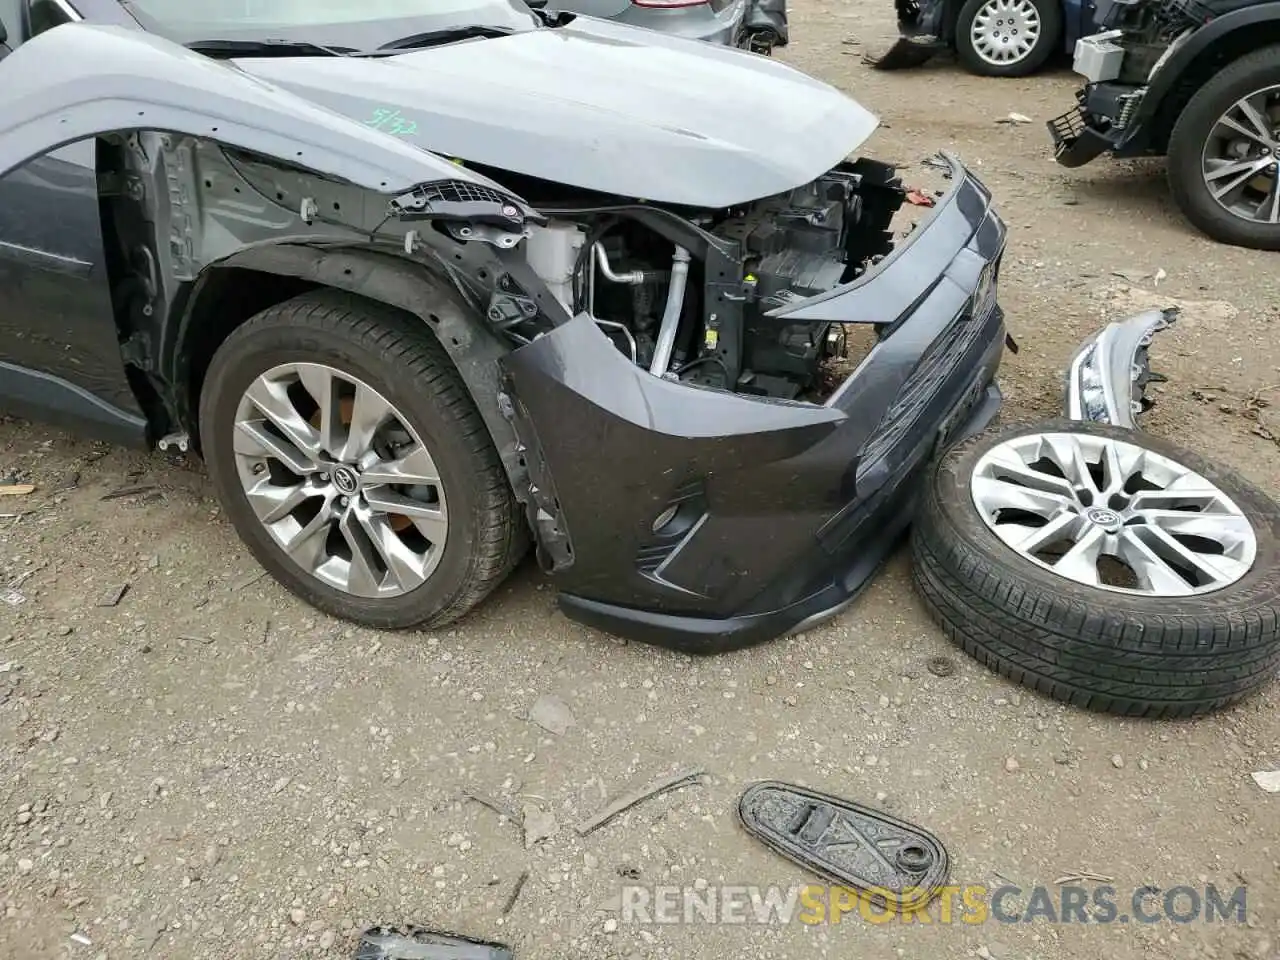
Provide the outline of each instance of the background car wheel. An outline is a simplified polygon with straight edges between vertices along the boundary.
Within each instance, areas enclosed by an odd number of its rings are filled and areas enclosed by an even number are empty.
[[[955,28],[957,54],[964,65],[971,71],[985,76],[1016,77],[1029,75],[1039,69],[1060,46],[1063,17],[1057,0],[967,0],[960,9]]]
[[[464,615],[501,581],[528,548],[527,533],[497,454],[473,401],[441,346],[420,322],[385,306],[335,291],[314,291],[270,308],[238,328],[215,353],[202,389],[199,433],[209,471],[228,516],[258,561],[289,590],[321,610],[374,628],[444,624]],[[437,312],[459,308],[442,297]]]
[[[1068,420],[990,430],[945,452],[927,480],[912,537],[915,582],[927,608],[951,639],[970,655],[1009,678],[1061,700],[1096,710],[1153,717],[1188,716],[1227,706],[1266,684],[1280,665],[1280,509],[1233,471],[1144,433]]]
[[[1229,64],[1196,92],[1182,112],[1171,133],[1167,152],[1168,176],[1172,193],[1183,214],[1199,229],[1219,242],[1256,249],[1280,250],[1280,88],[1280,46],[1272,46],[1254,52]]]

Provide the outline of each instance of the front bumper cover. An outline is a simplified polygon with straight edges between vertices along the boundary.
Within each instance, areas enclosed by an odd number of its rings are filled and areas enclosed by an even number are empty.
[[[618,635],[697,653],[724,651],[771,639],[838,611],[862,589],[908,527],[917,477],[939,445],[984,428],[999,410],[1000,394],[993,382],[1007,336],[994,288],[1006,233],[984,186],[950,157],[952,185],[930,216],[872,271],[841,288],[786,307],[786,322],[875,322],[887,325],[875,348],[823,406],[752,398],[656,379],[624,358],[585,314],[504,357],[507,409],[523,448],[532,484],[530,511],[543,567],[553,574],[566,615]]]
[[[556,580],[561,608],[570,618],[623,637],[702,655],[731,650],[799,631],[836,614],[855,599],[908,530],[922,473],[937,450],[986,428],[998,412],[1002,397],[994,380],[1008,335],[994,292],[1006,231],[981,184],[953,160],[953,187],[924,222],[874,272],[844,287],[788,307],[788,320],[888,323],[888,332],[824,406],[750,398],[654,378],[624,358],[584,314],[504,357],[504,404],[522,445],[532,484],[530,510],[541,562]],[[1068,416],[1132,427],[1152,374],[1145,356],[1153,335],[1173,323],[1174,310],[1149,312],[1110,326],[1081,346],[1070,367],[1065,393]]]

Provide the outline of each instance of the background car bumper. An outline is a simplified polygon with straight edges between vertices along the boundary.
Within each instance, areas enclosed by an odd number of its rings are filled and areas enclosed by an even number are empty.
[[[725,46],[734,46],[765,52],[775,46],[784,46],[789,39],[786,0],[732,0],[717,11],[708,5],[667,8],[632,5],[614,20],[634,26],[657,30],[668,35]]]
[[[1046,126],[1054,143],[1055,158],[1060,165],[1070,168],[1081,167],[1107,151],[1118,157],[1129,157],[1144,154],[1146,147],[1145,127],[1139,122],[1135,122],[1145,91],[1131,84],[1100,82],[1088,84],[1077,93],[1077,105],[1071,110],[1047,122]]]

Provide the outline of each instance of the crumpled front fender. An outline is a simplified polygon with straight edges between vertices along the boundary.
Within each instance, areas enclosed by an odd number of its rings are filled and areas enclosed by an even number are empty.
[[[1074,355],[1066,376],[1064,404],[1066,416],[1075,420],[1105,423],[1129,429],[1137,429],[1136,416],[1145,410],[1147,402],[1145,391],[1148,383],[1164,379],[1149,367],[1148,350],[1155,334],[1168,328],[1175,322],[1178,312],[1176,307],[1146,311],[1122,321],[1112,323],[1082,344]]]
[[[151,130],[199,137],[263,155],[383,194],[403,194],[423,182],[464,180],[501,190],[494,182],[446,160],[265,82],[230,64],[211,60],[158,36],[117,27],[72,23],[41,33],[0,61],[0,177],[34,158],[78,140],[118,131]]]

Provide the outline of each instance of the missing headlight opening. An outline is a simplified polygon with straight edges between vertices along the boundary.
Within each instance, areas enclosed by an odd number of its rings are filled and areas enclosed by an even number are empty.
[[[887,324],[792,321],[769,314],[859,279],[893,251],[891,223],[906,194],[892,167],[866,160],[842,165],[797,189],[731,208],[683,215],[645,204],[558,209],[533,195],[533,203],[551,219],[544,225],[532,227],[525,245],[529,265],[570,315],[586,312],[625,356],[655,376],[704,387],[769,398],[822,402],[869,351]],[[510,330],[523,342],[537,335],[537,318]]]

